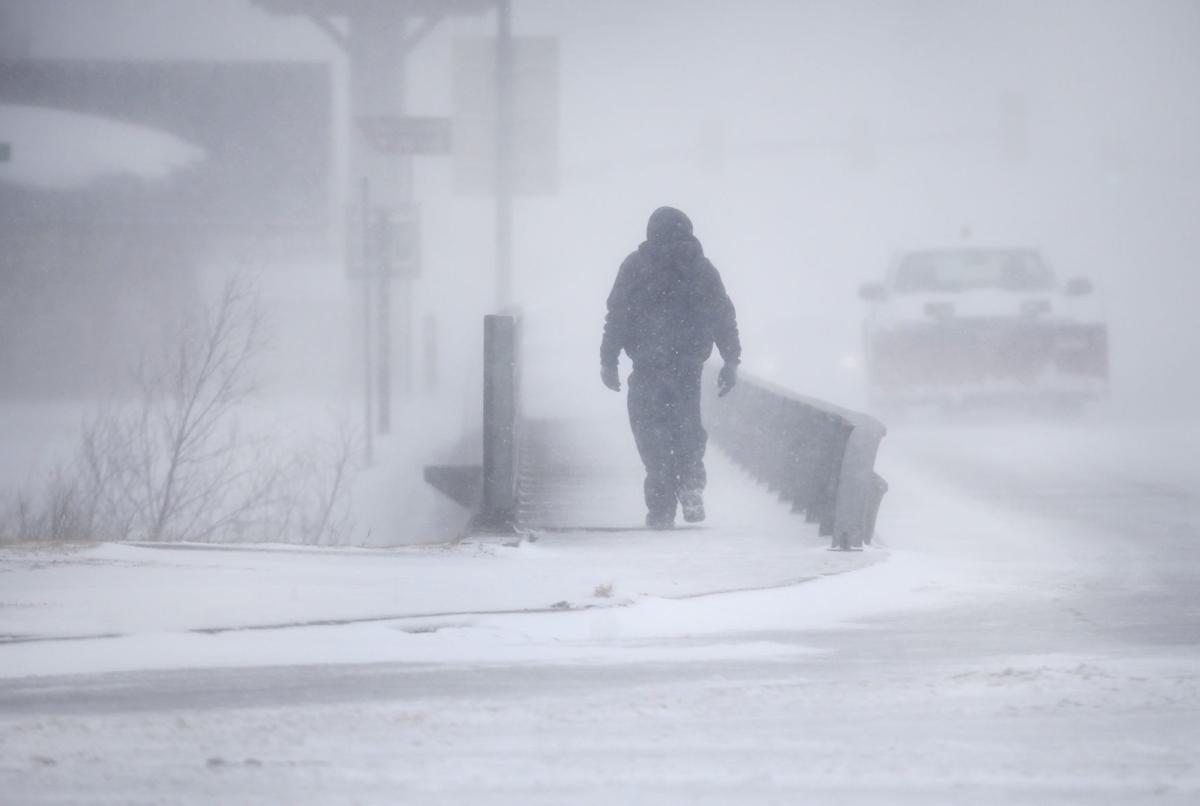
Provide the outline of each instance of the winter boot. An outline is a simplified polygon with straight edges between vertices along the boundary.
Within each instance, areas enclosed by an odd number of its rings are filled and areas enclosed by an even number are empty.
[[[651,529],[661,530],[670,529],[674,526],[674,513],[663,513],[649,512],[646,516],[645,522],[647,527]]]
[[[679,501],[681,505],[684,520],[689,523],[697,523],[705,520],[705,512],[701,490],[688,490],[680,492],[679,497]]]

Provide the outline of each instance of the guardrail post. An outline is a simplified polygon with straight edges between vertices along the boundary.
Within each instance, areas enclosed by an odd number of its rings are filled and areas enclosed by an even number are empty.
[[[859,415],[846,442],[838,477],[836,503],[833,515],[833,548],[840,550],[855,550],[870,542],[879,505],[886,484],[879,486],[882,480],[873,469],[879,444],[885,433],[883,426],[872,419]]]

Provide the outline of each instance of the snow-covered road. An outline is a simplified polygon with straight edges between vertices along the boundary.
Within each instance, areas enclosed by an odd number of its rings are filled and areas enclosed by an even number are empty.
[[[1200,428],[963,425],[897,428],[885,441],[879,467],[891,486],[880,520],[880,544],[848,574],[811,534],[784,548],[759,532],[739,546],[723,531],[674,534],[653,548],[631,536],[613,538],[609,551],[629,551],[630,568],[599,568],[608,534],[577,547],[562,542],[484,551],[478,556],[431,552],[411,565],[434,597],[439,566],[462,569],[475,596],[506,588],[501,578],[541,564],[540,582],[591,593],[592,580],[616,583],[600,608],[424,618],[209,635],[180,632],[204,613],[143,615],[124,639],[0,645],[0,801],[540,803],[1195,803],[1200,796],[1200,567],[1194,549],[1200,534]],[[676,576],[715,585],[725,565],[732,577],[807,581],[764,589],[669,599],[664,582]],[[197,552],[210,573],[233,555],[245,586],[256,578],[249,555]],[[4,598],[32,571],[10,556],[0,580]],[[671,565],[672,552],[714,551],[712,564]],[[23,615],[2,609],[8,632],[47,613],[29,606]],[[146,577],[183,582],[204,574],[159,568]],[[363,563],[334,573],[372,575]],[[144,609],[171,609],[162,596]],[[287,589],[277,576],[266,589]]]

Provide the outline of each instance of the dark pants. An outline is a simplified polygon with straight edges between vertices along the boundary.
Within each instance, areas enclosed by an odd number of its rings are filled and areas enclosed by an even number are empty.
[[[636,367],[629,378],[628,407],[631,426],[638,450],[646,470],[644,489],[646,505],[651,515],[674,516],[678,494],[684,491],[704,489],[707,475],[703,462],[707,438],[701,419],[700,390],[702,366],[698,364],[679,367]]]

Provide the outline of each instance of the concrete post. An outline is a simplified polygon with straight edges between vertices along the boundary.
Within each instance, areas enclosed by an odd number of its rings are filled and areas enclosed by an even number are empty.
[[[517,501],[518,435],[517,342],[516,321],[513,316],[487,315],[484,321],[483,461],[482,501],[474,526],[476,531],[509,532],[515,529]]]

